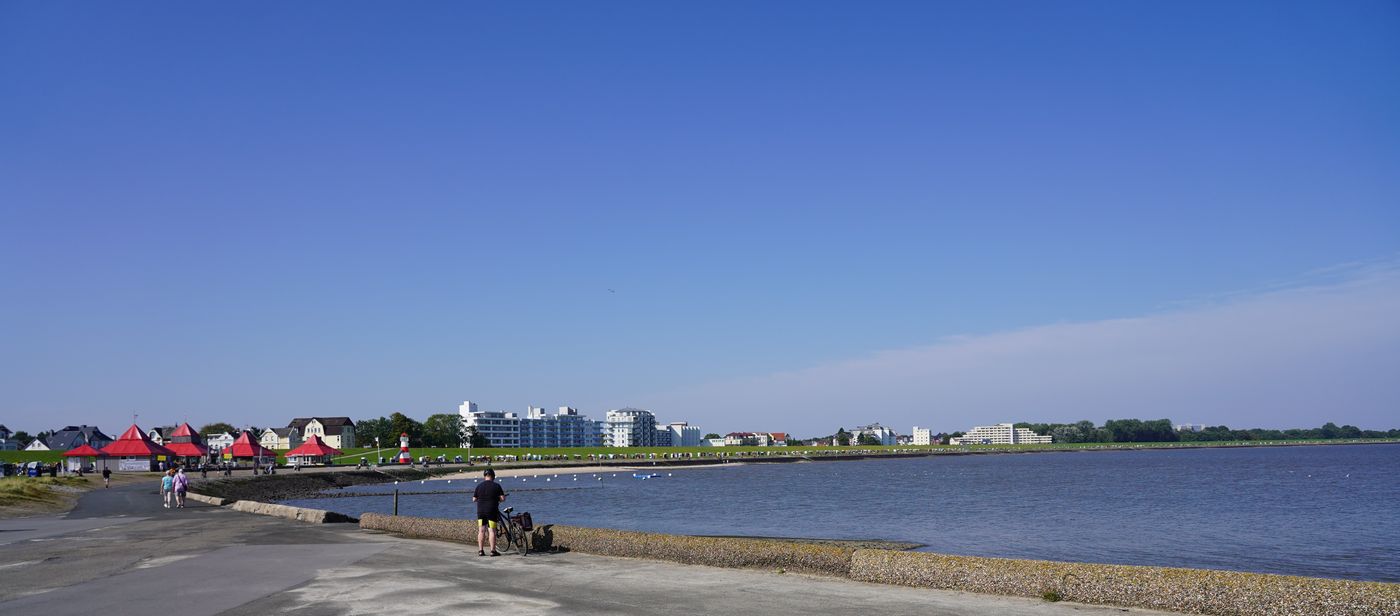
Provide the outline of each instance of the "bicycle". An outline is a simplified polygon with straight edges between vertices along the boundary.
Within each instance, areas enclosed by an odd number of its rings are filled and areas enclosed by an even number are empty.
[[[528,520],[528,514],[512,515],[513,507],[508,507],[501,511],[500,520],[496,527],[498,546],[502,546],[507,549],[513,547],[523,556],[528,555],[530,539],[529,534],[531,529],[524,522]]]

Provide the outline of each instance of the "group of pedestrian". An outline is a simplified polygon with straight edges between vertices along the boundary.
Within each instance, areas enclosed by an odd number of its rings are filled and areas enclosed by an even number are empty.
[[[161,483],[161,494],[164,508],[184,508],[188,486],[188,480],[182,467],[178,469],[171,469],[162,474]]]

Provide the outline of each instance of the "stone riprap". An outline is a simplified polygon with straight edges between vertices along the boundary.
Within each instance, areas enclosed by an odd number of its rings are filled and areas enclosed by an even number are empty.
[[[687,564],[778,570],[840,577],[867,582],[1036,598],[1049,596],[1068,601],[1223,616],[1335,616],[1400,616],[1400,584],[1379,583],[1225,571],[990,558],[735,538],[695,537],[557,525],[537,526],[532,537],[533,550],[564,549],[590,554],[663,560]],[[471,520],[425,518],[367,513],[360,520],[361,528],[391,532],[406,536],[475,544],[476,524]]]
[[[537,526],[532,535],[532,549],[542,550],[561,549],[599,555],[655,559],[683,563],[735,568],[755,568],[847,577],[854,548],[824,545],[735,538],[697,537],[555,525]],[[366,513],[360,519],[361,528],[386,531],[413,537],[443,539],[475,544],[477,531],[474,520],[424,518]]]
[[[241,512],[279,517],[312,523],[339,523],[356,522],[354,518],[339,513],[316,509],[293,507],[284,505],[243,500],[233,503],[232,509]]]
[[[1082,603],[1103,604],[1222,616],[1344,615],[1367,616],[1393,616],[1400,613],[1400,584],[1393,584],[1212,570],[1040,561],[944,555],[932,553],[858,549],[852,556],[850,578],[861,581],[1014,596],[1043,597],[1051,592],[1060,599]]]

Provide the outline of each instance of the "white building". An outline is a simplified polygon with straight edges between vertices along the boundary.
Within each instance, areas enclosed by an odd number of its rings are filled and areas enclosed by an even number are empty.
[[[232,445],[235,440],[233,435],[227,432],[203,435],[205,443],[212,451],[220,451]]]
[[[519,446],[524,447],[549,448],[560,447],[596,447],[602,445],[603,436],[599,422],[593,421],[578,413],[577,409],[561,405],[556,414],[551,415],[546,413],[543,408],[529,407],[526,416],[519,421]]]
[[[656,446],[657,431],[654,413],[646,410],[631,408],[610,410],[606,415],[606,433],[607,445],[613,447],[643,447]]]
[[[477,434],[485,438],[490,447],[518,447],[520,443],[519,417],[514,413],[499,411],[479,411],[475,403],[465,400],[459,407],[459,413],[464,428],[474,428]]]
[[[701,446],[720,447],[724,447],[726,439],[722,438],[711,438],[709,439],[702,439]]]
[[[992,426],[980,426],[972,428],[963,436],[950,439],[950,444],[957,445],[990,444],[1045,444],[1053,442],[1053,437],[1037,435],[1030,430],[1023,428],[1016,428],[1010,423],[1003,423]]]
[[[559,407],[556,414],[549,414],[541,407],[528,407],[524,417],[512,412],[494,411],[480,411],[475,403],[466,400],[458,409],[463,426],[473,428],[488,441],[491,447],[520,447],[543,448],[572,447],[594,447],[603,445],[603,435],[601,423],[580,415],[576,409],[567,406]]]
[[[857,427],[852,433],[851,442],[852,446],[858,444],[862,435],[868,435],[878,440],[880,445],[897,445],[897,436],[894,431],[877,423],[866,426]]]
[[[932,434],[931,429],[914,426],[912,430],[912,445],[932,445]]]
[[[665,427],[671,434],[671,445],[679,447],[690,447],[701,446],[702,442],[702,435],[701,428],[697,426],[692,426],[685,422],[672,422]]]

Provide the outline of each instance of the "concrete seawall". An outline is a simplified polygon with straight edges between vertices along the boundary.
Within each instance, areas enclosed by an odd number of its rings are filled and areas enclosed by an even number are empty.
[[[284,518],[311,523],[341,523],[356,522],[354,518],[339,513],[316,509],[294,507],[283,505],[243,500],[233,503],[232,509],[236,511]]]
[[[532,536],[533,550],[562,549],[592,554],[662,560],[687,564],[789,571],[852,579],[857,581],[1014,596],[1063,599],[1077,602],[1227,616],[1318,615],[1392,616],[1400,613],[1400,584],[1339,580],[1225,571],[986,558],[757,540],[683,536],[554,525],[537,526]],[[360,527],[413,537],[475,543],[476,529],[474,521],[365,514],[360,520]]]

